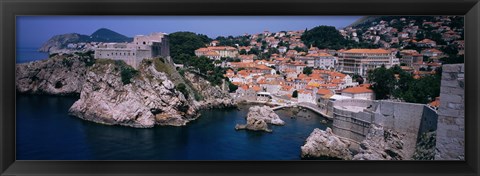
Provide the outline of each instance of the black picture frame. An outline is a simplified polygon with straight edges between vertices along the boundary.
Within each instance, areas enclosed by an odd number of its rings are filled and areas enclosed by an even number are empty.
[[[478,107],[479,59],[480,4],[478,0],[325,0],[320,1],[306,0],[233,0],[229,1],[215,0],[196,1],[192,0],[163,0],[159,1],[143,0],[107,0],[103,1],[85,0],[0,0],[1,19],[0,24],[1,53],[0,66],[0,98],[1,102],[0,111],[0,175],[160,175],[273,175],[277,176],[286,175],[458,175],[471,176],[479,174],[479,135]],[[466,150],[465,161],[309,161],[15,161],[15,154],[15,38],[15,17],[19,15],[465,15],[465,56],[466,82],[465,91],[466,135],[465,144]]]

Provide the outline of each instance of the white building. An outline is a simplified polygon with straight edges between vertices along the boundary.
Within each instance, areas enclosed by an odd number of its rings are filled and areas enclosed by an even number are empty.
[[[377,68],[384,65],[388,68],[399,64],[399,59],[395,57],[395,56],[391,51],[383,49],[349,49],[351,50],[342,51],[338,52],[338,70],[342,72],[358,74],[362,76],[366,76],[368,70]]]
[[[374,90],[369,89],[367,85],[362,85],[362,86],[347,88],[343,90],[342,91],[341,95],[344,96],[349,97],[355,99],[375,100],[375,95],[373,91]]]
[[[316,104],[316,94],[315,96],[312,90],[307,90],[303,89],[303,90],[298,91],[298,102],[306,102]]]

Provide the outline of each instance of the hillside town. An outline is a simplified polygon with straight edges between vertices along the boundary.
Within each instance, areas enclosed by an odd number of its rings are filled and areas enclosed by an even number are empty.
[[[152,141],[160,142],[153,147],[147,146],[146,151],[155,148],[162,153],[148,154],[148,157],[187,157],[182,159],[225,159],[250,159],[252,153],[262,155],[267,159],[289,153],[288,159],[395,160],[465,160],[465,96],[464,19],[460,16],[365,16],[345,27],[331,26],[314,23],[314,27],[297,30],[275,31],[260,28],[258,33],[233,36],[217,36],[213,38],[201,33],[182,31],[170,33],[156,32],[127,37],[105,28],[100,29],[90,35],[74,34],[55,35],[38,50],[49,52],[49,59],[16,64],[16,89],[18,95],[40,94],[72,96],[78,99],[69,104],[64,116],[71,116],[106,125],[117,125],[138,128],[154,128],[172,139],[183,142],[166,142],[149,136],[139,138],[140,149]],[[233,145],[248,150],[226,147],[220,152],[202,153],[210,148]],[[243,134],[242,130],[274,133],[282,137],[262,136],[255,132]],[[185,136],[178,136],[178,130],[156,126],[186,126],[190,128],[179,128]],[[262,145],[276,148],[282,145],[293,152],[257,147]],[[223,134],[205,141],[190,141],[217,134]],[[54,109],[49,107],[37,107],[38,103],[33,103],[34,109]],[[123,137],[115,143],[125,147]],[[292,144],[283,145],[286,136]],[[251,134],[262,138],[251,139]],[[111,136],[120,136],[116,130]],[[245,124],[237,123],[244,118]],[[130,136],[139,136],[136,131]],[[53,103],[39,103],[49,105]]]
[[[307,102],[315,104],[324,100],[346,99],[350,98],[355,99],[375,100],[375,94],[371,89],[367,79],[368,71],[384,66],[388,69],[398,65],[402,70],[411,74],[415,80],[427,75],[434,75],[437,69],[442,66],[442,58],[446,58],[452,55],[461,56],[464,52],[463,27],[452,27],[452,17],[433,17],[429,20],[417,21],[415,19],[397,18],[392,17],[390,21],[373,22],[355,27],[347,27],[338,31],[346,39],[358,42],[366,42],[378,47],[370,48],[355,48],[334,50],[326,48],[320,49],[313,45],[303,43],[301,37],[305,30],[272,32],[268,31],[257,34],[239,36],[239,38],[248,39],[244,47],[236,43],[230,43],[231,46],[221,45],[222,41],[214,40],[210,42],[208,46],[195,50],[195,56],[206,56],[219,66],[228,68],[224,76],[228,77],[229,81],[238,87],[234,93],[235,98],[250,101],[279,101],[276,103],[293,102]],[[433,108],[438,108],[438,98],[434,98],[430,103]]]

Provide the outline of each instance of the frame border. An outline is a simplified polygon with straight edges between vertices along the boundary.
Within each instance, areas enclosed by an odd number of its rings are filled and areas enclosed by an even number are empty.
[[[206,0],[201,2],[192,0],[142,0],[138,1],[130,0],[107,0],[103,1],[85,0],[69,0],[65,1],[57,0],[0,0],[0,37],[1,41],[0,48],[0,114],[0,175],[7,175],[158,175],[280,175],[388,175],[479,175],[479,137],[478,104],[479,76],[480,42],[480,5],[479,0],[368,0],[324,0],[320,1],[306,0],[293,1],[289,0],[232,0],[228,2],[220,0]],[[15,17],[19,15],[234,15],[295,15],[299,16],[306,15],[465,15],[465,33],[466,51],[465,56],[469,65],[465,65],[467,85],[465,90],[466,126],[465,161],[327,161],[15,161],[15,40],[16,36]]]

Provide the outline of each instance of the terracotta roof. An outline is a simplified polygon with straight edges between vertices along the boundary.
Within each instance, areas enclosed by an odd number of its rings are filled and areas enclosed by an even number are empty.
[[[359,87],[355,87],[347,88],[343,90],[342,91],[342,92],[355,94],[358,93],[372,93],[374,92],[370,89],[364,86],[357,86]]]
[[[332,94],[332,91],[331,91],[327,89],[318,89],[317,94],[321,95],[325,95]]]
[[[331,80],[331,83],[339,84],[343,82],[341,79],[335,79]]]
[[[344,53],[358,53],[375,54],[389,54],[392,52],[384,49],[378,48],[380,49],[352,49],[344,51]]]
[[[210,51],[208,52],[204,55],[209,56],[219,56],[221,55],[214,51]]]
[[[310,57],[324,57],[333,56],[327,53],[323,53],[321,52],[319,53],[309,54],[305,56]]]
[[[429,103],[429,105],[435,107],[439,107],[440,105],[440,101],[439,97],[435,97],[437,98],[433,101]]]
[[[281,90],[288,91],[292,89],[292,86],[284,85],[280,88],[283,89]]]
[[[256,85],[252,86],[252,89],[257,92],[261,90],[261,87],[260,87]]]
[[[422,53],[429,51],[430,52],[439,53],[443,53],[443,52],[437,49],[433,48],[432,49],[428,49],[422,50]]]
[[[437,43],[435,41],[428,39],[424,39],[418,42],[419,43]]]
[[[228,46],[213,46],[215,47],[211,46],[213,47],[208,47],[209,50],[238,50],[236,48]]]
[[[239,86],[243,83],[240,82],[232,82],[232,84]]]

